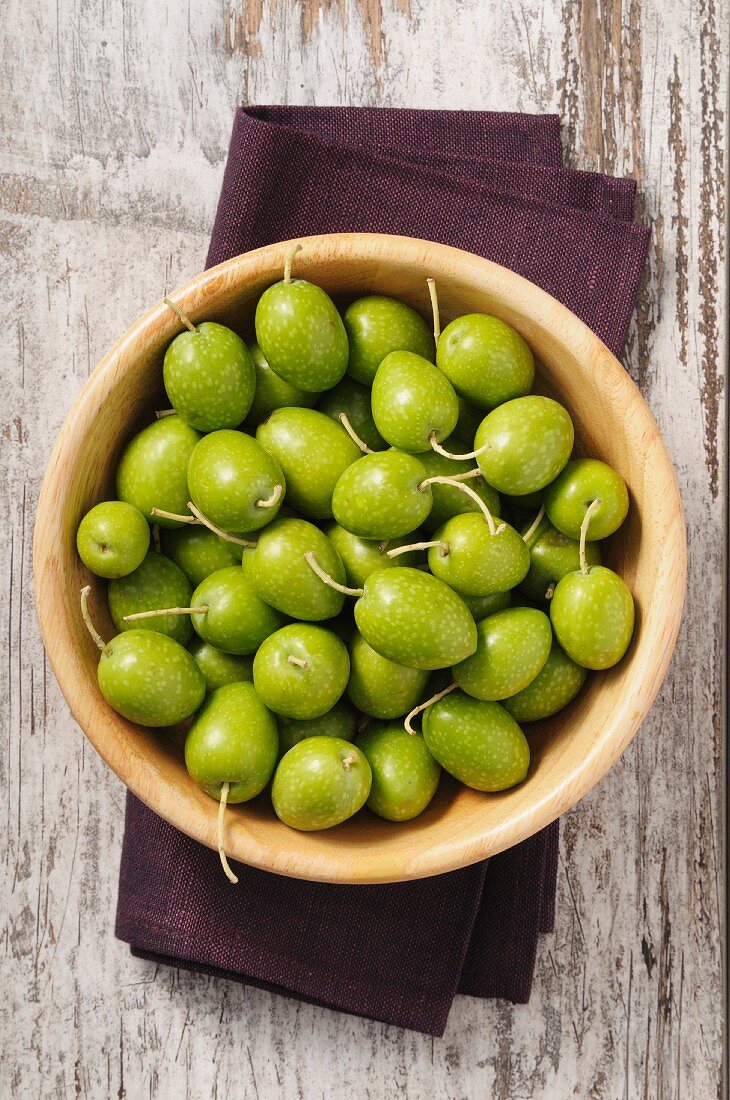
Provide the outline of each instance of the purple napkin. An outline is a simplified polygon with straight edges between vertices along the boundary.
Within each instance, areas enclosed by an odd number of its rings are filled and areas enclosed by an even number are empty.
[[[625,338],[648,246],[648,230],[631,224],[635,183],[562,168],[558,117],[480,112],[446,112],[353,108],[270,107],[242,109],[237,112],[207,266],[270,242],[318,233],[366,231],[393,233],[436,240],[481,254],[526,276],[570,307],[618,354]],[[558,822],[520,845],[488,861],[438,877],[408,883],[361,887],[307,883],[241,866],[235,889],[222,879],[217,855],[181,834],[128,795],[116,929],[137,956],[233,979],[322,1005],[441,1036],[455,993],[528,1001],[539,933],[552,930],[558,855]]]

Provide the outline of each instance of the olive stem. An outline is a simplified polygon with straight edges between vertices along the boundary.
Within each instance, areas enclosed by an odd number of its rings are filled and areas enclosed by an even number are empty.
[[[544,597],[546,601],[551,600],[554,594],[555,588],[556,587],[555,582],[551,582],[546,589]]]
[[[419,542],[395,548],[387,552],[388,558],[393,558],[412,551],[426,550],[433,547],[441,547],[441,556],[447,556],[449,552],[449,544],[443,540],[437,540],[433,541],[427,541]]]
[[[478,467],[461,473],[450,475],[454,481],[465,481],[478,478],[479,477],[483,477],[483,471]]]
[[[440,313],[437,293],[435,281],[432,277],[428,277],[427,282],[432,309],[433,321],[433,334],[437,345],[441,334],[440,319]]]
[[[103,655],[108,656],[111,651],[107,643],[103,640],[93,624],[88,607],[88,599],[91,589],[91,585],[87,585],[81,589],[80,594],[81,611],[84,622],[88,630],[90,635]]]
[[[301,244],[297,243],[290,249],[285,258],[283,283],[288,286],[291,282],[291,273],[293,260],[297,253],[302,250]]]
[[[419,484],[418,489],[423,491],[426,486],[430,484],[445,484],[454,486],[466,494],[476,503],[483,514],[486,520],[489,530],[491,536],[495,536],[505,529],[506,524],[501,524],[497,528],[490,511],[486,504],[482,499],[472,488],[453,478],[442,476],[435,476],[426,479]]]
[[[317,561],[314,553],[310,551],[303,554],[307,563],[316,575],[329,587],[344,594],[356,597],[360,597],[364,595],[364,589],[360,588],[352,588],[342,585],[337,582],[328,574],[323,570]]]
[[[150,610],[131,614],[124,616],[124,622],[130,622],[150,618],[168,615],[205,614],[210,610],[209,605],[202,605],[198,607],[180,607]]]
[[[406,730],[411,736],[415,736],[417,731],[412,726],[412,721],[417,715],[442,698],[453,691],[459,686],[454,682],[448,686],[411,710],[404,720],[404,726]]]
[[[386,539],[378,543],[378,552],[382,554],[386,551],[387,546],[389,545],[390,539]]]
[[[588,529],[591,517],[595,510],[603,503],[600,497],[592,501],[588,506],[581,525],[580,532],[579,552],[580,570],[583,575],[587,575],[589,571],[586,558],[586,542]]]
[[[222,784],[217,819],[217,834],[218,852],[221,864],[224,872],[229,881],[233,884],[237,884],[239,880],[230,868],[224,848],[224,818],[230,786],[229,782],[227,781]]]
[[[151,515],[184,523],[194,525],[202,525],[200,520],[191,515],[185,515],[173,513],[153,506],[151,510]]]
[[[434,429],[429,436],[429,441],[433,450],[444,457],[455,460],[467,460],[476,458],[491,448],[491,443],[487,443],[479,448],[467,453],[458,454],[448,451],[439,444],[436,438],[436,432]]]
[[[342,765],[345,770],[348,771],[350,767],[357,759],[357,755],[356,750],[352,749],[344,755],[341,759]]]
[[[220,528],[204,515],[193,503],[189,501],[187,506],[198,522],[207,527],[224,540],[245,547],[256,547],[256,542],[238,537],[227,532]]]
[[[343,427],[351,438],[363,453],[368,454],[374,453],[356,432],[345,412],[342,412],[337,415]]]
[[[300,668],[305,669],[309,666],[307,661],[291,654],[287,656],[287,661],[291,664]]]
[[[155,416],[158,420],[175,414],[176,411],[172,408],[168,409],[159,410],[155,411]]]
[[[165,297],[163,300],[166,305],[173,311],[190,332],[196,334],[198,333],[198,329],[192,322],[188,316],[175,304],[169,298]]]
[[[269,498],[259,498],[254,503],[255,507],[264,508],[270,508],[275,506],[281,497],[283,490],[283,484],[276,484]]]
[[[540,525],[545,515],[545,507],[543,502],[533,522],[528,529],[523,535],[523,540],[527,543],[532,536],[536,531]]]

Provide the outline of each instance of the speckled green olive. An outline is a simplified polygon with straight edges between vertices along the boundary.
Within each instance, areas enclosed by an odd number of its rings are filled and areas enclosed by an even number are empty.
[[[192,636],[193,631],[188,615],[175,615],[157,616],[125,623],[125,616],[160,609],[190,606],[191,586],[181,570],[165,556],[154,552],[149,552],[139,567],[130,575],[108,582],[108,599],[110,614],[115,626],[120,632],[134,629],[158,632],[171,637],[185,646]]]
[[[320,287],[301,279],[277,282],[264,292],[258,302],[255,315],[256,339],[271,369],[291,385],[308,392],[321,392],[334,386],[344,375],[348,360],[348,339],[343,322],[332,300]]]
[[[376,427],[385,440],[393,446],[409,453],[418,453],[431,450],[431,436],[439,443],[451,434],[456,426],[459,412],[458,400],[450,382],[434,365],[422,357],[406,351],[395,351],[386,356],[378,368],[372,387],[372,412]]]
[[[436,360],[438,367],[451,382],[458,393],[482,408],[493,408],[507,401],[530,393],[534,379],[535,368],[533,355],[527,343],[510,325],[498,318],[486,314],[472,313],[457,318],[444,329],[438,342]]]
[[[302,620],[317,621],[328,619],[340,614],[344,603],[344,596],[326,585],[314,572],[304,558],[309,551],[314,554],[319,565],[337,583],[344,584],[346,580],[344,566],[333,545],[321,530],[305,520],[288,518],[279,520],[260,533],[256,550],[250,566],[252,581],[262,599],[285,614]]]
[[[545,505],[548,516],[555,527],[570,538],[579,539],[581,527],[588,506],[599,498],[601,502],[592,512],[588,522],[586,537],[588,541],[600,540],[609,536],[619,528],[626,517],[629,506],[628,492],[624,481],[610,466],[596,459],[576,459],[570,462],[545,492]]]
[[[196,331],[182,331],[170,344],[165,354],[163,365],[163,376],[166,392],[175,411],[186,423],[203,432],[235,427],[241,423],[250,409],[255,389],[255,373],[253,361],[243,340],[229,328],[214,322],[205,322],[196,326]]]
[[[118,497],[138,508],[149,522],[156,522],[160,527],[171,528],[180,526],[180,522],[151,515],[153,507],[176,514],[187,514],[187,503],[190,499],[187,476],[189,458],[201,437],[199,432],[186,424],[177,416],[167,416],[156,421],[145,428],[132,439],[123,452],[116,472],[116,487]]]
[[[526,779],[530,761],[530,749],[524,734],[514,719],[499,703],[477,700],[457,690],[425,709],[422,722],[423,735],[430,752],[443,768],[467,786],[481,791],[494,792],[509,789]]]
[[[400,723],[375,723],[367,728],[357,739],[357,745],[366,757],[372,771],[372,783],[367,805],[376,815],[391,821],[411,821],[423,812],[432,800],[438,787],[441,769],[427,748],[424,738],[420,734],[410,735]]]
[[[632,639],[635,615],[633,598],[628,588],[618,575],[604,566],[592,566],[585,575],[580,570],[568,574],[557,584],[550,606],[550,616],[556,638],[569,657],[585,668],[600,670],[613,666],[623,657]]]
[[[261,698],[275,713],[288,718],[307,719],[319,717],[329,711],[341,697],[347,684],[350,666],[347,648],[338,636],[326,628],[308,623],[294,623],[283,627],[264,641],[255,656],[253,669],[254,685]]]
[[[487,616],[502,610],[509,606],[512,600],[512,594],[509,592],[503,592],[481,597],[462,597],[473,617],[477,623]]]
[[[341,700],[323,715],[309,719],[295,719],[279,718],[279,752],[281,757],[292,747],[308,737],[319,736],[336,737],[349,742],[354,742],[357,730],[357,717],[351,707]]]
[[[468,609],[460,597],[438,578],[416,569],[400,568],[375,572],[365,581],[364,594],[355,605],[355,621],[360,632],[371,647],[390,660],[407,667],[428,670],[448,667],[469,656],[476,648],[476,626]]]
[[[556,530],[546,516],[527,541],[530,557],[530,569],[520,585],[522,591],[537,603],[545,601],[552,586],[552,591],[562,577],[579,568],[579,543]],[[589,565],[601,564],[601,552],[597,544],[586,544],[586,558]]]
[[[433,503],[431,510],[422,525],[427,533],[433,532],[442,524],[452,517],[469,512],[480,512],[479,506],[469,495],[452,485],[435,483],[431,485]],[[441,455],[434,451],[419,454],[418,458],[425,468],[428,477],[453,477],[476,469],[475,460],[455,460]],[[496,491],[487,484],[483,476],[467,479],[465,484],[476,493],[484,502],[494,517],[500,516],[500,498]],[[471,450],[471,442],[467,445]]]
[[[433,541],[439,543],[428,550],[428,562],[432,573],[463,596],[485,596],[510,590],[524,578],[529,567],[529,552],[521,536],[508,524],[496,520],[495,534],[491,533],[483,514],[470,512],[455,516],[444,523],[433,535]]]
[[[274,456],[283,470],[287,488],[287,503],[308,519],[326,519],[332,517],[332,496],[336,483],[345,469],[361,457],[362,452],[341,425],[319,410],[300,408],[282,408],[273,412],[257,429],[256,438],[269,454]]]
[[[256,385],[254,398],[245,422],[252,430],[277,408],[288,407],[312,407],[317,400],[318,394],[304,391],[284,380],[272,371],[258,344],[254,341],[248,346],[254,364]]]
[[[475,653],[453,668],[454,678],[463,691],[478,699],[492,701],[502,700],[519,692],[535,679],[547,661],[552,642],[552,631],[548,617],[542,611],[521,607],[511,607],[487,617],[477,624],[478,643]]]
[[[161,544],[164,552],[183,572],[194,588],[212,573],[218,570],[241,563],[243,547],[221,538],[208,528],[195,525],[189,525],[172,530],[166,530],[161,533]]]
[[[278,764],[272,786],[272,803],[277,816],[288,826],[303,831],[315,831],[333,827],[354,815],[366,802],[371,786],[371,771],[366,759],[357,747],[342,739],[330,737],[309,737],[289,750]]]
[[[571,418],[563,406],[550,398],[533,395],[514,399],[499,406],[484,418],[475,436],[475,450],[489,445],[489,449],[477,457],[488,483],[501,493],[520,495],[534,492],[549,484],[561,471],[569,459],[573,444],[574,432]]]
[[[370,295],[357,300],[348,307],[344,315],[344,323],[349,341],[349,358],[347,373],[357,381],[366,385],[371,385],[381,361],[392,351],[408,351],[433,362],[435,355],[434,341],[428,325],[421,315],[404,303],[396,299],[378,295]]]
[[[408,668],[391,660],[374,650],[356,630],[350,641],[350,676],[347,689],[348,698],[357,708],[366,714],[379,719],[391,719],[405,715],[423,699],[429,676],[427,671],[414,668]]]
[[[130,629],[112,639],[105,647],[99,662],[97,676],[102,695],[112,708],[127,719],[140,725],[152,727],[172,726],[182,721],[198,709],[205,695],[205,680],[191,654],[171,637],[154,631]]]
[[[377,451],[386,449],[388,445],[376,428],[371,409],[371,392],[369,388],[346,376],[339,384],[322,396],[317,406],[319,410],[339,422],[340,415],[344,414],[357,435],[370,450]]]
[[[553,642],[548,659],[535,679],[526,687],[503,702],[504,707],[519,722],[528,722],[542,719],[552,716],[568,705],[576,696],[585,682],[587,674],[586,670],[572,661],[556,642]]]
[[[414,565],[416,558],[416,552],[409,552],[393,558],[387,556],[389,551],[405,545],[410,541],[408,537],[404,536],[379,542],[362,538],[334,522],[326,527],[326,534],[339,554],[345,568],[348,586],[362,587],[367,577],[376,570]]]
[[[411,532],[421,525],[428,515],[432,505],[431,486],[419,487],[426,477],[425,468],[417,457],[397,450],[383,452],[364,456],[347,468],[338,481],[333,494],[333,512],[335,520],[347,530],[366,539],[379,540],[398,538]]]
[[[78,553],[86,567],[95,575],[111,579],[122,577],[130,573],[140,565],[149,548],[150,530],[146,519],[136,507],[123,501],[108,501],[95,505],[83,518],[78,528],[76,540]]]
[[[253,677],[252,668],[254,658],[250,655],[244,656],[227,653],[218,649],[196,636],[189,644],[188,649],[194,658],[205,679],[207,693],[210,693],[227,684],[244,681],[252,682]]]
[[[205,516],[227,532],[252,532],[260,529],[275,518],[284,496],[286,484],[282,470],[275,458],[265,450],[257,440],[242,432],[231,430],[222,430],[203,437],[190,456],[188,471],[188,483],[192,500]]]
[[[285,622],[282,614],[262,600],[252,582],[239,565],[219,570],[205,578],[191,595],[191,607],[208,607],[208,612],[192,614],[192,620],[196,633],[208,643],[225,652],[240,655],[253,654],[264,640],[280,628]]]
[[[219,799],[223,783],[229,783],[228,803],[246,802],[262,791],[273,774],[278,756],[278,736],[275,720],[258,697],[253,685],[246,681],[224,685],[209,696],[194,721],[185,739],[185,761],[188,772],[196,783],[212,797]]]

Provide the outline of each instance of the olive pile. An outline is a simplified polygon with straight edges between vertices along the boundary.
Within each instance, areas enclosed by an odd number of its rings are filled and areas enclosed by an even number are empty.
[[[224,869],[223,820],[225,804],[254,798],[270,783],[274,811],[286,825],[305,831],[332,827],[367,806],[388,821],[409,821],[429,806],[443,768],[472,789],[498,792],[525,780],[531,756],[521,725],[555,714],[576,696],[588,673],[618,663],[631,641],[635,617],[632,596],[618,575],[601,564],[600,542],[621,526],[629,507],[622,477],[598,459],[571,458],[574,436],[570,414],[556,400],[533,394],[534,360],[527,342],[504,321],[481,313],[457,317],[440,333],[436,288],[430,279],[435,335],[416,310],[392,298],[369,294],[340,312],[322,288],[290,274],[296,248],[288,255],[283,279],[262,293],[255,314],[256,341],[249,348],[233,330],[212,321],[195,324],[169,301],[185,327],[165,353],[163,375],[171,407],[129,441],[116,470],[117,500],[97,504],[83,519],[76,535],[79,554],[91,572],[108,579],[108,603],[118,635],[104,643],[92,624],[82,590],[83,616],[101,651],[97,681],[108,704],[131,721],[156,728],[189,720],[184,757],[192,779],[219,802],[219,846]]]

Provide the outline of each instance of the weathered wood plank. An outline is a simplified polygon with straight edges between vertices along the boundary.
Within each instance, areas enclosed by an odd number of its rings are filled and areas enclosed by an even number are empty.
[[[0,974],[4,997],[0,1040],[13,1096],[101,1096],[414,1097],[712,1097],[720,1088],[721,761],[724,429],[723,192],[728,13],[716,0],[577,0],[504,6],[493,0],[339,0],[208,2],[61,0],[55,5],[7,0],[0,42],[4,110],[0,116],[0,318],[6,398],[2,443],[5,530],[0,631],[9,641],[0,669],[4,706],[0,767],[7,838],[1,881],[8,915]],[[660,423],[679,473],[689,528],[691,596],[670,677],[648,722],[618,766],[564,822],[556,932],[542,941],[532,1004],[520,1008],[459,998],[443,1041],[433,1041],[247,989],[136,962],[111,935],[124,792],[75,729],[44,660],[35,625],[30,578],[30,541],[35,501],[49,447],[72,397],[105,348],[150,301],[201,266],[219,188],[233,108],[239,100],[560,110],[571,164],[637,176],[655,237],[626,361]]]

